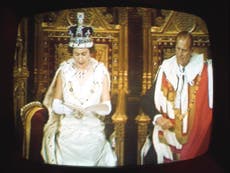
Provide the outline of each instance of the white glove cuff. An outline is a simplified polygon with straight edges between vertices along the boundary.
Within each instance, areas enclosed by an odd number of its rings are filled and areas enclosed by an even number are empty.
[[[100,115],[105,116],[109,114],[110,114],[111,110],[112,110],[111,101],[105,101],[101,103],[101,104],[105,105],[105,109],[101,110],[103,109],[97,110],[95,110],[96,113]]]
[[[162,117],[162,114],[156,114],[153,119],[152,124],[155,125],[156,125],[156,120],[160,117]]]
[[[53,99],[52,106],[52,110],[57,114],[64,114],[69,115],[73,113],[73,110],[69,108],[62,103],[62,100],[58,99]]]
[[[104,115],[107,115],[111,113],[112,109],[111,101],[106,101],[102,103],[108,106],[108,110],[106,111],[105,111]]]

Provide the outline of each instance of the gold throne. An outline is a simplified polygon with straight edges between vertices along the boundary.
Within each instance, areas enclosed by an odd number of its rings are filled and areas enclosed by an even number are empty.
[[[30,159],[36,161],[42,161],[40,154],[41,146],[41,141],[43,133],[42,129],[48,118],[48,112],[42,104],[42,100],[57,68],[61,62],[69,58],[71,54],[68,50],[68,46],[69,36],[67,30],[67,26],[74,24],[77,12],[84,12],[86,17],[86,24],[92,26],[94,29],[94,34],[95,52],[92,52],[91,56],[98,60],[103,62],[107,67],[111,76],[111,90],[112,106],[113,108],[111,114],[104,120],[106,125],[105,132],[108,139],[113,138],[114,143],[114,148],[118,157],[118,165],[123,165],[124,161],[124,146],[125,126],[127,119],[125,112],[124,99],[127,89],[127,74],[127,67],[124,67],[124,64],[127,60],[127,52],[126,47],[121,45],[127,38],[126,30],[127,28],[124,23],[110,24],[112,19],[109,13],[105,15],[105,8],[90,8],[86,9],[63,10],[58,12],[53,12],[43,13],[35,17],[35,29],[36,33],[35,42],[34,85],[36,86],[35,97],[35,101],[27,103],[22,106],[20,114],[23,124],[24,129],[23,140],[23,157],[26,159]],[[123,21],[126,16],[125,11],[120,11],[119,21]],[[48,21],[48,22],[44,20],[47,16],[52,20]],[[118,57],[124,57],[121,59]]]
[[[194,42],[193,46],[194,52],[204,54],[204,57],[208,59],[210,55],[209,49],[210,45],[209,37],[207,27],[204,21],[200,18],[191,14],[174,11],[166,10],[161,10],[159,16],[154,19],[155,24],[153,25],[147,22],[148,24],[150,32],[146,32],[146,36],[144,39],[145,45],[144,49],[149,51],[143,52],[144,64],[142,78],[142,94],[145,94],[148,89],[152,86],[153,82],[159,67],[164,59],[169,58],[175,54],[175,39],[178,32],[185,30],[191,32],[194,38]],[[138,140],[137,149],[137,163],[142,165],[141,154],[141,150],[146,140],[147,135],[150,124],[152,118],[140,111],[140,114],[136,116],[137,128],[137,142]]]

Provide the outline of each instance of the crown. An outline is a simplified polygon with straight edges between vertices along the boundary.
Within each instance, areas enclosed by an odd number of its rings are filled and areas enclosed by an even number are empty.
[[[69,30],[70,39],[69,46],[75,48],[91,48],[93,45],[93,41],[92,37],[93,31],[92,27],[87,26],[83,26],[84,17],[84,13],[82,12],[78,12],[77,15],[77,19],[78,23],[74,25],[70,26],[69,26],[68,30]]]

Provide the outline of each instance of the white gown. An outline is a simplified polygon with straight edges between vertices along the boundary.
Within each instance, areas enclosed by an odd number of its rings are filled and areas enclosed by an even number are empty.
[[[104,132],[104,123],[93,114],[90,112],[86,113],[82,118],[78,119],[71,115],[65,116],[56,115],[50,110],[51,117],[49,119],[44,129],[43,145],[41,153],[45,163],[62,165],[81,166],[100,166],[107,167],[116,166],[117,160],[115,153],[111,147],[110,143],[106,140]],[[102,80],[105,75],[107,75],[109,79],[109,74],[103,63],[100,63],[92,58],[91,61],[93,64],[94,70],[92,75],[80,86],[76,79],[77,71],[73,66],[74,60],[71,59],[61,64],[57,72],[61,72],[63,87],[63,93],[64,103],[68,105],[77,105],[85,108],[92,105],[100,103],[100,98],[102,91]],[[43,104],[50,105],[51,99],[46,97]],[[51,86],[47,93],[47,97],[51,97],[52,83]]]

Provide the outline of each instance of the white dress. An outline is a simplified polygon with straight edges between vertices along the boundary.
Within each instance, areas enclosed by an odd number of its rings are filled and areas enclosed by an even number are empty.
[[[106,140],[104,132],[104,122],[99,119],[93,113],[89,112],[79,119],[71,115],[65,116],[56,115],[51,112],[51,116],[44,129],[43,145],[41,153],[45,162],[45,163],[62,165],[81,166],[116,166],[117,158],[109,142]],[[92,58],[91,59],[94,70],[92,74],[81,86],[76,79],[77,70],[73,66],[74,60],[70,59],[60,65],[60,69],[56,70],[61,72],[63,88],[63,99],[65,104],[70,105],[77,105],[85,108],[92,105],[100,103],[100,99],[102,92],[102,80],[105,75],[107,75],[109,79],[109,74],[104,64],[99,62]]]

